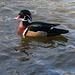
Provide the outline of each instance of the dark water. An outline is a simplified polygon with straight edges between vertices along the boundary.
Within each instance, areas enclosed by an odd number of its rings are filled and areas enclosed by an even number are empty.
[[[75,75],[75,0],[0,0],[0,75]],[[36,38],[26,37],[26,39],[22,39],[18,34],[18,25],[20,21],[16,21],[15,22],[14,17],[16,17],[19,11],[23,9],[27,9],[31,11],[32,12],[33,20],[33,21],[37,20],[38,21],[42,21],[52,23],[59,23],[62,25],[58,28],[68,29],[70,32],[70,33],[59,36],[53,37],[40,38]]]

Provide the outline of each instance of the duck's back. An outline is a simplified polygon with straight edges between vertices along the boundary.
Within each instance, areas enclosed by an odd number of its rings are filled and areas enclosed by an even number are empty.
[[[29,30],[32,31],[36,31],[34,32],[39,31],[43,31],[48,32],[51,28],[59,25],[60,24],[51,24],[43,22],[32,22],[28,27]]]

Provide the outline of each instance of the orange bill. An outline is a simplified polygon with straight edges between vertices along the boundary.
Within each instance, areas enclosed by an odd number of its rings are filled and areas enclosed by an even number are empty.
[[[16,20],[20,18],[20,15],[17,15],[19,16],[14,19]]]

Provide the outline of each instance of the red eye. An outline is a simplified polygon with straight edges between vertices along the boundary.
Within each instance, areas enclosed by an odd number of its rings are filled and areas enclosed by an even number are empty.
[[[24,14],[21,15],[24,16]]]

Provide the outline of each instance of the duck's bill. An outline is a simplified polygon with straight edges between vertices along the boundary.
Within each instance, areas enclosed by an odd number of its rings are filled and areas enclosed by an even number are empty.
[[[20,15],[17,16],[19,17],[13,18],[16,20],[20,18]]]

